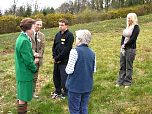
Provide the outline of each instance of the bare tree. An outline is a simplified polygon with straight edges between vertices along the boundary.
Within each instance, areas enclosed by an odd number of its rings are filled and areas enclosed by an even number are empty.
[[[20,16],[24,17],[26,12],[25,6],[19,6],[21,7],[17,8],[16,12],[16,16]]]
[[[72,14],[75,13],[75,8],[78,8],[73,6],[77,5],[75,4],[71,1],[67,2],[66,2],[62,4],[61,5],[58,9],[57,7],[57,11],[56,9],[57,12],[66,13],[68,12]]]
[[[34,7],[34,12],[35,14],[39,12],[38,8],[39,8],[38,4],[38,0],[35,0]]]
[[[2,11],[0,9],[0,16],[2,16]]]
[[[13,14],[16,15],[16,7],[18,0],[14,0],[13,7],[12,5],[13,9]]]

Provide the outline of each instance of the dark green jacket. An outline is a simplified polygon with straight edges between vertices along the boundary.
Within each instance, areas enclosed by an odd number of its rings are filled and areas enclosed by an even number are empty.
[[[37,69],[35,64],[34,61],[34,57],[33,55],[31,43],[28,37],[25,33],[22,32],[19,36],[16,41],[15,52],[15,64],[16,76],[16,80],[19,81],[29,81],[33,80],[34,73],[35,73]]]

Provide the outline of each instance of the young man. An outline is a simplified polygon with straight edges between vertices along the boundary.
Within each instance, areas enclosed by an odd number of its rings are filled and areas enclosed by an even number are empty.
[[[42,21],[41,19],[37,19],[35,23],[35,31],[32,37],[32,45],[35,61],[36,64],[39,72],[39,68],[42,64],[44,51],[45,43],[45,37],[43,33],[41,32],[40,31],[42,27]],[[36,84],[38,77],[38,72],[36,72],[34,76],[33,83],[33,96],[34,98],[38,98],[38,95],[37,97],[35,90],[36,92]]]
[[[68,89],[68,103],[70,114],[88,114],[88,104],[89,98],[93,85],[93,72],[96,72],[96,59],[95,54],[88,46],[91,40],[91,33],[87,30],[80,30],[76,31],[76,45],[77,47],[71,50],[68,63],[66,69],[65,69],[68,76],[66,84],[66,86]]]
[[[61,96],[63,99],[66,95],[67,97],[67,89],[65,87],[65,83],[67,78],[67,74],[66,74],[65,70],[69,57],[70,49],[71,51],[74,40],[74,37],[72,33],[68,30],[68,21],[66,19],[63,19],[59,20],[59,30],[60,30],[55,36],[54,43],[52,48],[52,52],[54,61],[53,80],[55,88],[55,89],[52,95],[52,98],[55,99]]]

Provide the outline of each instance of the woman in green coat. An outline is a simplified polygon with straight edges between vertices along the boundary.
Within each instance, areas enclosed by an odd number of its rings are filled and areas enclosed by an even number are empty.
[[[31,100],[32,99],[33,81],[34,73],[35,73],[37,69],[34,60],[34,58],[32,50],[31,37],[34,31],[34,25],[35,21],[33,19],[29,18],[26,18],[22,20],[20,24],[20,27],[22,31],[18,37],[16,41],[15,52],[15,67],[16,73],[17,91],[17,99],[18,97],[17,104],[18,114],[26,114],[27,112],[27,102]]]

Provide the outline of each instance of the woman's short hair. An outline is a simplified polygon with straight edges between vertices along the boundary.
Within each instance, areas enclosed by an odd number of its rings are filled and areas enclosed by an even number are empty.
[[[32,26],[35,22],[35,20],[31,18],[26,18],[22,19],[22,21],[20,22],[20,26],[21,30],[25,32],[26,30],[30,30],[32,27]]]
[[[89,30],[80,30],[76,31],[76,36],[80,41],[81,43],[85,44],[89,44],[91,40],[92,36]]]
[[[129,26],[128,21],[129,16],[130,18],[133,22],[133,25],[138,25],[138,19],[136,13],[129,13],[127,16],[127,28]]]

